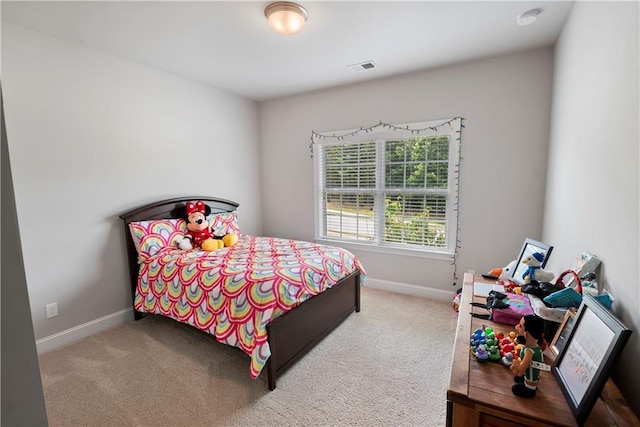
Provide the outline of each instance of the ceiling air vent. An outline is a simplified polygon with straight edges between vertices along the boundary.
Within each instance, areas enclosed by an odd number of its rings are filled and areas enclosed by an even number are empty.
[[[377,65],[372,61],[366,61],[368,62],[358,63],[360,64],[349,65],[348,68],[355,72],[359,72],[363,71],[370,70],[377,68]]]

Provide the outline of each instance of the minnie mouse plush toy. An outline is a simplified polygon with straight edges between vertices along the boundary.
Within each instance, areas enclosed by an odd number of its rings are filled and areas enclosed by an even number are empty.
[[[236,243],[232,239],[228,239],[227,236],[223,237],[214,236],[213,231],[207,217],[211,212],[210,207],[200,200],[196,202],[187,202],[186,209],[185,219],[187,223],[187,232],[184,238],[178,242],[178,247],[183,250],[190,250],[196,247],[200,247],[206,251],[211,251],[223,248],[226,241]],[[232,246],[232,244],[227,244],[227,246]]]

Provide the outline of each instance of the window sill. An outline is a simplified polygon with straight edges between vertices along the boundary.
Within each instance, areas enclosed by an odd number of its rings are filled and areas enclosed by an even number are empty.
[[[314,242],[321,244],[337,246],[350,250],[354,250],[371,252],[402,256],[407,256],[430,259],[452,262],[454,261],[454,254],[446,252],[441,252],[425,250],[402,248],[387,246],[380,246],[351,242],[347,242],[340,240],[335,240],[316,238]]]

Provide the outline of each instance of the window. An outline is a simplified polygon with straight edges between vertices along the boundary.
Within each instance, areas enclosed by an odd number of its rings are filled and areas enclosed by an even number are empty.
[[[418,123],[407,125],[378,125],[367,129],[319,134],[314,133],[313,141],[316,178],[316,239],[380,247],[454,254],[457,230],[457,169],[459,162],[460,118],[447,121]]]

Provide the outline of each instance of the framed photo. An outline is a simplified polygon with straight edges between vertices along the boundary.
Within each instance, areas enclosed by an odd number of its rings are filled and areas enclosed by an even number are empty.
[[[526,238],[518,257],[516,266],[513,271],[511,280],[519,284],[524,284],[523,273],[527,272],[528,266],[522,262],[523,259],[537,252],[544,254],[544,259],[539,267],[544,268],[554,247],[547,244],[539,242],[529,238]]]
[[[576,313],[572,309],[568,309],[561,324],[560,325],[553,339],[550,344],[550,349],[553,354],[557,357],[565,345],[568,337],[573,328]]]
[[[583,252],[574,262],[570,268],[577,273],[578,277],[581,277],[586,274],[595,272],[601,262],[599,258],[592,254],[588,252]]]
[[[588,252],[583,252],[579,257],[575,259],[573,264],[571,265],[570,270],[574,271],[577,277],[581,279],[587,274],[594,273],[601,263],[600,259],[594,255]],[[565,286],[571,286],[575,279],[573,277],[569,277],[568,281],[565,284]]]
[[[614,315],[589,294],[585,294],[582,302],[574,318],[572,326],[552,368],[552,372],[557,379],[577,423],[581,426],[585,422],[609,376],[610,369],[625,346],[631,333]]]

